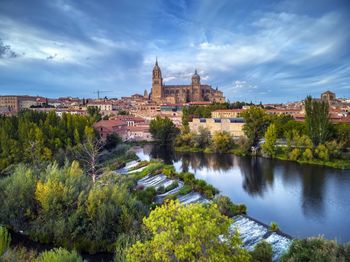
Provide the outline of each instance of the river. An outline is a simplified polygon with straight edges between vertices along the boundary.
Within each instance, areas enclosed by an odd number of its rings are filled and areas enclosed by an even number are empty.
[[[197,178],[205,180],[220,190],[221,194],[228,196],[234,203],[243,203],[247,206],[249,215],[267,224],[273,221],[277,222],[282,231],[299,238],[322,235],[328,239],[335,239],[341,243],[350,242],[350,170],[342,170],[313,165],[302,165],[295,162],[255,157],[243,157],[227,154],[182,153],[176,152],[168,148],[162,148],[151,145],[134,148],[141,159],[159,158],[170,164],[174,165],[177,171],[188,171],[194,173]]]

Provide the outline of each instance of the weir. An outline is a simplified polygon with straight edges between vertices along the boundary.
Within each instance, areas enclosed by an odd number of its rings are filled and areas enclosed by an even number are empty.
[[[238,230],[243,244],[243,247],[250,251],[254,250],[254,247],[263,240],[272,245],[273,255],[273,261],[279,261],[279,260],[283,253],[287,251],[292,241],[292,237],[278,230],[276,233],[269,230],[269,226],[253,218],[246,215],[238,215],[233,217],[234,221],[230,227],[230,231]],[[166,175],[162,174],[152,175],[150,174],[138,180],[137,184],[142,185],[146,188],[149,187],[153,187],[156,189],[162,187],[166,188],[176,181],[178,183],[178,187],[157,195],[155,199],[155,203],[162,203],[166,196],[173,195],[179,192],[184,185],[184,183],[177,179],[169,179]],[[208,203],[211,201],[197,192],[192,191],[184,195],[179,195],[178,198],[181,204],[202,203]],[[123,171],[137,166],[138,162],[132,161],[127,164],[123,169]],[[134,170],[126,173],[133,173],[138,171]]]

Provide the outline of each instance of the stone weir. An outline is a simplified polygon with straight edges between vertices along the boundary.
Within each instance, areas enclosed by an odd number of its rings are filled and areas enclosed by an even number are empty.
[[[229,229],[233,231],[238,229],[243,245],[247,250],[252,251],[258,243],[264,240],[272,245],[273,253],[273,261],[278,261],[283,253],[287,251],[292,241],[292,237],[278,230],[276,233],[269,230],[269,226],[253,218],[246,215],[238,215],[233,217],[234,222]],[[150,174],[138,180],[137,184],[145,188],[154,187],[156,190],[163,186],[164,192],[157,195],[155,199],[155,203],[162,203],[167,196],[177,194],[185,184],[177,179],[171,179],[166,176],[167,175],[161,174],[154,175]],[[184,195],[180,195],[177,197],[181,204],[200,203],[209,203],[210,201],[198,192],[192,191]],[[120,173],[132,173],[137,171],[141,171],[144,167],[133,171],[127,171],[137,166],[137,162],[134,161],[126,164],[125,168],[116,172]],[[176,187],[172,186],[174,182],[178,185]]]

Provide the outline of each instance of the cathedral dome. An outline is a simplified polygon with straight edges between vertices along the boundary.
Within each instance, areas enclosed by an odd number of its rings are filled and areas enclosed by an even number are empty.
[[[200,77],[197,73],[197,70],[195,70],[195,72],[192,77],[192,82],[199,83],[200,81]]]

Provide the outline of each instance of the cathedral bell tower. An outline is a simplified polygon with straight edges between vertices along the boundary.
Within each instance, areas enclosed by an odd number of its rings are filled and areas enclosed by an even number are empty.
[[[192,101],[200,101],[204,100],[202,98],[201,90],[200,77],[197,73],[197,70],[195,70],[195,72],[193,76],[192,77]]]
[[[161,71],[160,67],[158,66],[158,62],[157,59],[153,68],[152,79],[152,89],[151,96],[152,100],[158,102],[162,100],[163,96],[163,87]]]

